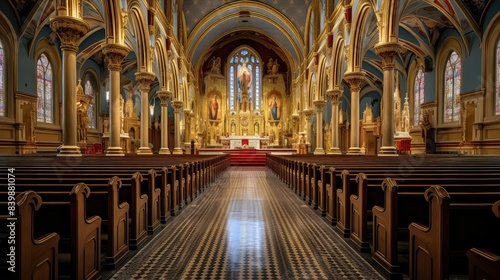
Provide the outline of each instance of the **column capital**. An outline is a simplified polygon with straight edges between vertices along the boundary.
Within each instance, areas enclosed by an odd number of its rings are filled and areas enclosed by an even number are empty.
[[[136,81],[138,81],[140,83],[141,87],[141,91],[148,92],[149,92],[150,88],[150,84],[154,81],[156,77],[155,73],[149,72],[136,72],[135,75]]]
[[[78,18],[73,17],[69,16],[56,16],[50,19],[50,26],[53,31],[57,34],[61,42],[61,49],[75,52],[78,50],[78,46],[77,41],[82,37],[89,31],[90,25],[86,22]]]
[[[365,73],[363,72],[349,72],[344,74],[344,79],[349,85],[350,90],[353,91],[360,91],[363,86],[364,86],[365,82]]]
[[[388,42],[390,43],[385,43],[377,44],[374,49],[376,54],[382,58],[382,62],[383,64],[382,68],[385,70],[389,70],[394,69],[395,65],[395,59],[403,50],[403,48],[399,43],[395,42]]]
[[[292,119],[296,120],[300,118],[299,114],[295,113],[293,114],[292,115]]]
[[[330,98],[333,105],[338,105],[339,102],[342,95],[342,91],[338,89],[328,89],[326,93],[327,97],[329,97]]]
[[[306,117],[306,119],[310,119],[312,116],[314,112],[314,110],[310,109],[307,109],[303,110],[303,112]]]
[[[158,92],[157,90],[157,94],[160,99],[160,104],[162,107],[167,106],[168,106],[168,99],[170,99],[173,95],[174,94],[170,91],[166,90],[159,90]]]
[[[318,110],[318,111],[322,110],[322,108],[328,103],[324,100],[314,100],[313,103]]]
[[[179,100],[175,100],[171,102],[171,106],[172,105],[174,109],[174,113],[180,113],[180,110],[183,106],[183,102]]]
[[[128,54],[130,52],[129,48],[123,45],[119,44],[107,44],[102,50],[103,54],[108,58],[108,69],[111,71],[120,71],[122,66],[121,67],[122,62],[124,59]]]

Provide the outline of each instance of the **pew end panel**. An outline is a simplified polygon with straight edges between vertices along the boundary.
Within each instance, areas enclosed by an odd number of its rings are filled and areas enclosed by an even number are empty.
[[[17,238],[16,254],[18,258],[15,276],[18,279],[58,279],[58,248],[60,237],[56,232],[47,233],[37,238],[34,237],[33,223],[34,215],[43,205],[41,197],[31,190],[20,194],[16,197],[17,213],[17,219],[16,234]],[[2,251],[7,253],[8,251]]]
[[[373,251],[372,255],[373,259],[381,265],[385,270],[391,274],[401,274],[401,268],[398,261],[397,244],[397,197],[398,187],[396,181],[391,178],[387,178],[381,183],[381,188],[384,192],[385,196],[385,200],[384,207],[376,206],[372,207],[373,219]]]
[[[425,193],[424,197],[429,204],[429,226],[427,227],[418,223],[411,223],[409,227],[410,238],[409,273],[410,279],[444,279],[448,270],[448,263],[444,260],[448,256],[449,216],[450,197],[445,189],[439,186],[431,186]],[[436,248],[434,240],[443,246]]]

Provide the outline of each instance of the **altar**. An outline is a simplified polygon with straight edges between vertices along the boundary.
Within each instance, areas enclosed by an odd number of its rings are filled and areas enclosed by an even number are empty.
[[[262,137],[255,135],[253,136],[237,136],[221,137],[221,142],[224,148],[234,149],[245,148],[251,148],[260,149],[265,147],[269,141],[269,137]]]

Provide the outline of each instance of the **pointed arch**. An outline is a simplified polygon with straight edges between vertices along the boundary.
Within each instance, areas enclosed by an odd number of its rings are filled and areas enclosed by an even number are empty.
[[[367,23],[370,16],[374,16],[374,10],[372,4],[368,1],[361,1],[358,5],[356,9],[356,13],[353,20],[351,28],[351,32],[349,46],[349,57],[347,67],[347,71],[352,72],[356,72],[362,70],[363,47],[364,35],[364,31]]]
[[[129,6],[129,12],[133,30],[135,37],[131,40],[135,39],[137,42],[137,47],[136,52],[138,67],[138,71],[145,72],[151,72],[152,67],[149,59],[150,53],[148,33],[145,19],[144,18],[144,13],[138,3],[132,2],[131,6]]]

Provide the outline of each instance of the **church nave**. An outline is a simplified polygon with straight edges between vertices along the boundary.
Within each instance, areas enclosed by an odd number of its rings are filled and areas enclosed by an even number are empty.
[[[113,275],[111,279],[384,279],[379,273],[346,243],[336,231],[309,206],[302,201],[269,170],[262,167],[231,167],[218,178],[199,198],[188,204],[181,214],[171,219],[160,233],[125,265]]]

